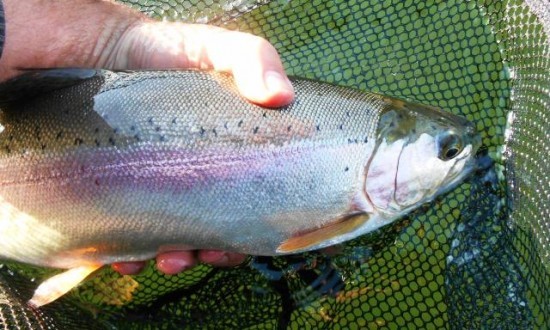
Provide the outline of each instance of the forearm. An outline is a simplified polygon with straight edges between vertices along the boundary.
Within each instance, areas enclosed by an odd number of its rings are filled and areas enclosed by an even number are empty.
[[[130,28],[141,21],[148,20],[144,16],[125,7],[108,1],[96,0],[3,0],[6,26],[4,47],[0,63],[0,82],[18,74],[20,69],[59,67],[105,67],[110,58],[110,54],[115,51],[117,43]]]

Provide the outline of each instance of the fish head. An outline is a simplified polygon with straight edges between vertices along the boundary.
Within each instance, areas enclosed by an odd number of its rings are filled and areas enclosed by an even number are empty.
[[[382,214],[393,215],[401,215],[431,200],[454,187],[476,168],[475,155],[481,141],[472,123],[463,118],[433,107],[415,104],[397,100],[390,100],[389,105],[381,115],[377,132],[377,146],[366,170],[365,191],[370,206]]]

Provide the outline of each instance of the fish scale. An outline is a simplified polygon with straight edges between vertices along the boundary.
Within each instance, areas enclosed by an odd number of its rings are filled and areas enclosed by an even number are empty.
[[[103,264],[149,259],[165,246],[183,249],[217,249],[257,255],[287,254],[316,249],[346,241],[385,225],[457,184],[473,169],[473,157],[480,141],[471,123],[461,118],[431,107],[314,81],[292,78],[297,100],[282,109],[266,109],[248,102],[238,95],[232,78],[228,74],[193,71],[155,71],[121,72],[75,69],[31,72],[0,87],[3,95],[16,94],[31,81],[35,82],[34,96],[11,100],[2,107],[0,146],[5,146],[0,155],[0,205],[5,215],[0,221],[0,252],[3,257],[34,264],[72,269],[36,291],[45,296],[69,276],[82,277]],[[46,301],[40,298],[33,301],[39,306]]]

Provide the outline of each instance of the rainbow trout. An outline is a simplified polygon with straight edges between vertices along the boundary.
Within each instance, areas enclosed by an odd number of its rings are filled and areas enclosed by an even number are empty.
[[[481,142],[472,125],[462,118],[434,108],[379,95],[308,80],[293,79],[297,97],[292,104],[277,110],[266,109],[248,102],[238,95],[231,77],[224,74],[194,71],[172,71],[114,72],[97,70],[62,69],[32,72],[0,86],[2,95],[15,99],[2,106],[0,121],[0,257],[37,265],[70,269],[42,283],[30,303],[40,306],[62,295],[100,266],[116,262],[144,260],[154,257],[160,249],[217,249],[256,255],[288,254],[317,249],[349,240],[385,225],[456,185],[474,168],[473,156]]]

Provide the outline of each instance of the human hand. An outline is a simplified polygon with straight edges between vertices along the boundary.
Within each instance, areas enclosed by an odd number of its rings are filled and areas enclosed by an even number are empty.
[[[198,250],[196,251],[170,251],[159,253],[156,258],[156,266],[158,270],[166,274],[176,274],[193,267],[198,262],[203,262],[218,267],[229,267],[241,264],[247,257],[242,254],[213,250]],[[113,269],[122,274],[135,274],[140,272],[145,266],[145,262],[120,262],[112,265]]]
[[[267,107],[277,107],[290,103],[294,97],[294,93],[275,48],[264,39],[244,33],[224,30],[213,26],[160,22],[155,21],[127,7],[107,1],[87,0],[65,0],[55,1],[33,0],[4,0],[6,27],[5,43],[0,63],[0,82],[20,74],[23,69],[65,67],[91,67],[111,69],[160,69],[183,68],[211,69],[232,73],[241,94],[250,101]],[[233,266],[244,261],[245,255],[209,250],[196,251],[171,251],[160,253],[157,257],[157,268],[167,274],[174,274],[191,267],[199,261],[218,266]],[[138,273],[144,265],[143,261],[113,264],[114,269],[124,274]]]

